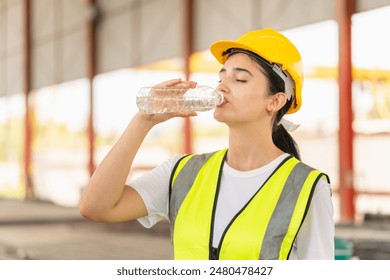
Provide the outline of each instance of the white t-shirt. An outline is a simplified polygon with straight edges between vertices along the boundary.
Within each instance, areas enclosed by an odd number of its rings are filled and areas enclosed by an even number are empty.
[[[309,210],[295,241],[289,259],[310,259],[314,260],[327,259],[334,259],[334,235],[333,206],[331,196],[331,187],[323,177],[318,182],[313,196]],[[268,164],[255,170],[247,171],[239,171],[232,168],[226,163],[223,165],[223,169],[218,202],[215,215],[213,241],[213,247],[218,247],[219,242],[224,230],[234,216],[249,200],[272,173],[275,169],[289,154],[283,154]],[[137,219],[141,224],[147,228],[151,227],[161,220],[168,219],[169,181],[171,173],[175,165],[182,156],[177,156],[165,162],[151,171],[144,174],[140,177],[131,181],[128,185],[134,188],[141,196],[146,206],[148,212],[148,216]]]

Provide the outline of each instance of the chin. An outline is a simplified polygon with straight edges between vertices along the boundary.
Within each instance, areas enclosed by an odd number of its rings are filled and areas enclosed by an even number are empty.
[[[227,116],[220,111],[219,110],[215,110],[213,115],[215,120],[219,122],[221,122],[225,123],[227,119]]]

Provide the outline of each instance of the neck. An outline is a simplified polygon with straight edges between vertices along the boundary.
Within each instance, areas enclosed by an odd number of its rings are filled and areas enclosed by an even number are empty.
[[[230,127],[229,134],[229,149],[227,157],[227,163],[233,168],[242,171],[249,171],[264,166],[272,161],[283,153],[280,149],[276,147],[272,140],[272,130],[260,127],[259,127],[257,123],[255,127],[243,127],[245,126]]]

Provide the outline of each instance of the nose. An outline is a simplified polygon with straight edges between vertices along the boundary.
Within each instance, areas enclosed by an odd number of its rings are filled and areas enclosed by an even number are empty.
[[[225,83],[221,82],[220,82],[216,89],[224,94],[227,94],[229,91],[227,86],[223,84]]]

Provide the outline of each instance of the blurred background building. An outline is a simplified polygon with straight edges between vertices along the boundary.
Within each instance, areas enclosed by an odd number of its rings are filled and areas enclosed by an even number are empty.
[[[0,0],[0,198],[33,199],[48,201],[64,206],[75,207],[92,172],[115,142],[131,118],[136,113],[135,96],[138,88],[173,78],[191,79],[201,84],[217,86],[219,66],[209,54],[208,47],[214,40],[233,39],[250,30],[271,27],[282,32],[295,43],[302,53],[306,74],[303,90],[303,104],[301,110],[288,118],[301,126],[293,135],[299,144],[304,161],[328,174],[332,180],[337,223],[359,222],[368,214],[390,215],[390,176],[386,161],[390,156],[390,39],[387,34],[390,23],[390,0],[185,0]],[[178,153],[206,152],[225,147],[227,143],[227,131],[225,126],[215,121],[210,111],[189,120],[174,119],[153,129],[142,146],[129,176],[136,176]]]

